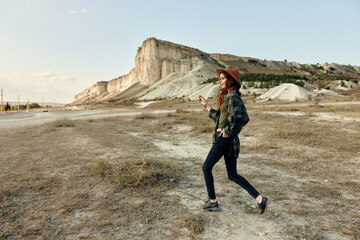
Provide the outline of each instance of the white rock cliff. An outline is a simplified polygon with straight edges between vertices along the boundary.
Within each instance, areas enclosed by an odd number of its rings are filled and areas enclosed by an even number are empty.
[[[155,38],[148,38],[143,42],[142,46],[138,48],[136,57],[135,58],[135,67],[127,74],[111,80],[108,82],[98,82],[75,96],[75,102],[72,104],[77,104],[93,102],[106,101],[127,89],[136,83],[138,83],[143,86],[150,86],[174,73],[178,73],[185,75],[191,71],[200,67],[206,62],[209,64],[214,65],[214,69],[219,66],[216,61],[211,58],[208,54],[196,49],[181,45],[165,41],[159,40]],[[212,76],[215,74],[215,70],[212,74]]]

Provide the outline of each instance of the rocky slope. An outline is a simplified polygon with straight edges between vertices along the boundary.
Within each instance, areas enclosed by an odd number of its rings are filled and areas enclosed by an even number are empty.
[[[223,64],[230,65],[235,67],[241,72],[264,73],[287,74],[303,75],[313,79],[324,79],[325,77],[334,80],[331,78],[336,78],[340,76],[346,76],[356,78],[360,78],[360,66],[343,65],[334,63],[316,64],[301,64],[294,62],[281,61],[265,60],[267,59],[262,60],[254,58],[246,57],[240,57],[228,54],[220,54],[216,53],[214,54],[209,54],[212,58]]]
[[[356,78],[360,79],[360,66],[341,65],[333,63],[317,64],[300,64],[295,62],[263,60],[247,57],[240,57],[228,54],[208,54],[197,49],[153,38],[148,38],[143,42],[142,46],[138,48],[135,60],[135,67],[127,74],[111,80],[98,82],[75,96],[75,101],[71,104],[83,104],[97,102],[115,101],[126,98],[147,99],[178,97],[187,97],[191,99],[195,99],[200,94],[208,97],[215,96],[218,86],[213,84],[201,84],[209,78],[216,77],[216,68],[221,68],[230,65],[235,67],[242,73],[262,73],[299,75],[314,80],[320,80],[324,81],[348,78]]]

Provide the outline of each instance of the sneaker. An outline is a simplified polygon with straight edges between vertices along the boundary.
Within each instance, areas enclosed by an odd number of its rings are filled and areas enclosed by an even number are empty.
[[[263,196],[262,201],[261,203],[258,203],[258,206],[260,210],[260,215],[261,215],[265,212],[267,208],[269,203],[269,199],[265,197],[264,198]]]
[[[209,200],[207,200],[203,206],[203,209],[208,211],[217,210],[218,210],[219,207],[218,202],[212,202]]]

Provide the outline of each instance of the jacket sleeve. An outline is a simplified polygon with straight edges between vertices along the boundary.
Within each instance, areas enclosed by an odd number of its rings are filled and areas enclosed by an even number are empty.
[[[249,119],[245,106],[242,101],[239,95],[235,94],[237,95],[231,95],[226,99],[227,103],[227,109],[228,113],[227,117],[229,124],[228,126],[223,129],[228,137],[233,137],[237,136],[240,132],[243,126],[244,126],[248,123]]]
[[[215,122],[216,122],[218,115],[217,117],[218,111],[213,108],[211,108],[209,112],[209,118],[213,119],[214,121]]]

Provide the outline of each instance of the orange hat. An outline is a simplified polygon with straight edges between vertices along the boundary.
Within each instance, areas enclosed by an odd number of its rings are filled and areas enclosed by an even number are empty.
[[[239,85],[240,86],[241,86],[240,79],[240,74],[238,70],[233,67],[229,66],[228,65],[225,69],[221,69],[219,68],[218,67],[217,72],[219,76],[222,72],[225,72],[232,76]]]

